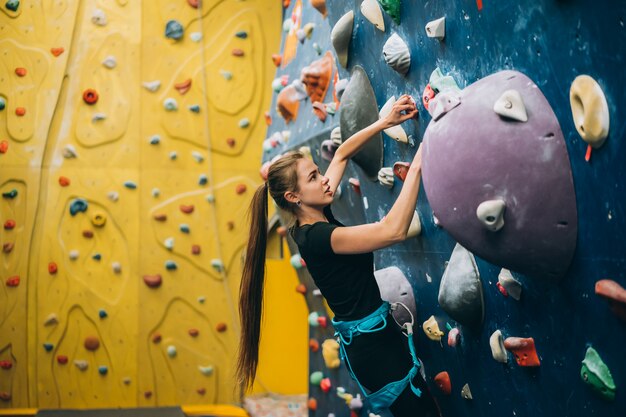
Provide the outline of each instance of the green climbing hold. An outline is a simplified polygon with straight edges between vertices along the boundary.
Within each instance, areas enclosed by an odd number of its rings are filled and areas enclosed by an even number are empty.
[[[616,387],[610,371],[597,352],[594,348],[589,347],[586,352],[585,359],[583,360],[580,374],[583,381],[589,385],[606,400],[613,401],[615,396]]]
[[[313,372],[310,376],[310,383],[313,385],[320,385],[321,380],[324,378],[323,373],[320,371],[315,371],[317,372]]]
[[[392,19],[396,24],[400,25],[400,6],[401,0],[378,0],[381,5],[383,9]]]
[[[19,7],[20,3],[19,0],[8,0],[5,5],[6,8],[11,11],[16,12]]]
[[[70,204],[69,210],[71,215],[74,216],[79,212],[86,212],[88,207],[88,204],[86,200],[79,198],[73,200]]]
[[[451,90],[456,92],[460,92],[461,90],[456,82],[453,77],[448,75],[444,75],[438,66],[431,74],[429,79],[429,83],[432,89],[437,93]]]
[[[11,199],[15,198],[18,194],[18,191],[15,189],[10,190],[12,191],[2,193],[2,195],[4,198]]]

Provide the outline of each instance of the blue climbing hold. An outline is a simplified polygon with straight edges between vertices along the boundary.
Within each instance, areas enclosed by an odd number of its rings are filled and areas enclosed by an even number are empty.
[[[6,100],[2,97],[0,97],[0,111],[4,110],[6,107]]]
[[[155,145],[159,144],[160,142],[160,136],[158,135],[153,135],[150,139],[150,144]]]
[[[124,186],[129,189],[136,189],[137,187],[136,183],[132,181],[126,181],[125,183],[124,181]]]
[[[19,7],[20,3],[19,0],[8,0],[5,5],[6,8],[11,11],[16,12]]]
[[[199,185],[206,185],[208,182],[208,178],[206,174],[200,174],[198,182]]]
[[[170,20],[166,23],[165,34],[166,37],[171,39],[178,40],[183,37],[184,31],[182,24],[176,20]]]
[[[167,270],[175,270],[177,269],[177,265],[176,262],[172,261],[173,260],[169,260],[165,262],[165,266]]]
[[[100,261],[101,259],[101,254],[99,253],[94,253],[96,254],[92,255],[92,259],[97,260],[95,261]]]
[[[11,199],[15,198],[18,194],[18,191],[15,189],[10,190],[12,191],[2,193],[2,195],[4,198]]]
[[[99,317],[102,319],[106,318],[108,316],[107,312],[103,309],[100,309],[99,312]]]
[[[190,227],[186,224],[180,224],[179,228],[181,232],[186,233],[190,233]]]
[[[88,204],[86,200],[79,198],[72,200],[72,201],[69,208],[71,216],[75,216],[78,212],[86,212],[88,207]]]
[[[98,368],[98,372],[102,375],[106,375],[108,372],[108,367],[106,366],[99,366]]]
[[[237,38],[245,39],[249,36],[248,35],[246,31],[239,31],[237,32],[236,32],[235,36],[239,37]]]
[[[192,105],[191,105],[188,107],[190,111],[194,112],[195,113],[199,113],[200,111],[200,106],[196,104]]]
[[[44,343],[43,346],[46,351],[49,352],[53,350],[54,345],[50,343]]]

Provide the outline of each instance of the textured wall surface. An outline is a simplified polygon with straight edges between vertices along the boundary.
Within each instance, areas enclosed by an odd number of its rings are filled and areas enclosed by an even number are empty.
[[[600,8],[591,1],[526,1],[513,4],[489,1],[445,2],[402,2],[399,26],[384,12],[385,32],[378,31],[359,11],[360,1],[327,2],[328,15],[325,19],[307,0],[292,0],[284,15],[302,28],[308,23],[316,24],[311,36],[300,43],[291,62],[278,68],[276,77],[289,75],[289,82],[300,78],[300,71],[329,50],[335,53],[330,41],[330,30],[347,11],[354,11],[353,33],[350,41],[347,70],[334,63],[339,79],[348,78],[355,65],[363,66],[370,80],[380,109],[390,96],[409,93],[418,99],[419,121],[402,124],[415,143],[421,142],[431,117],[421,104],[421,95],[435,67],[452,76],[461,89],[500,70],[516,70],[528,76],[544,94],[560,124],[571,165],[578,217],[577,245],[570,268],[560,280],[553,280],[512,272],[523,285],[520,302],[502,295],[496,287],[500,267],[476,258],[484,292],[485,316],[482,326],[473,330],[454,322],[438,304],[439,284],[455,243],[448,233],[434,224],[432,210],[422,188],[417,207],[422,223],[422,235],[375,253],[375,269],[397,265],[410,280],[417,299],[418,351],[425,364],[428,383],[439,401],[444,416],[509,415],[610,416],[625,415],[624,389],[626,364],[623,353],[625,324],[611,312],[605,300],[594,293],[595,282],[606,277],[626,286],[626,231],[624,122],[620,111],[626,104],[626,80],[622,75],[626,49],[625,2],[608,2]],[[351,163],[341,184],[342,193],[332,205],[337,218],[349,225],[377,221],[387,213],[402,187],[397,178],[392,190],[368,180],[362,169]],[[288,150],[309,145],[314,161],[323,169],[328,165],[320,156],[320,144],[339,123],[339,111],[322,122],[313,112],[311,100],[300,101],[296,119],[288,124],[273,110],[274,121],[267,135],[265,162]],[[574,127],[568,92],[575,77],[586,73],[598,81],[606,96],[610,117],[610,133],[603,147],[593,150],[590,161],[585,161],[586,146]],[[320,351],[311,351],[310,372],[321,371],[331,379],[332,387],[328,394],[312,384],[309,395],[317,400],[317,415],[347,416],[350,410],[337,395],[337,386],[356,394],[343,364],[338,370],[326,368]],[[497,328],[506,336],[533,337],[542,366],[535,368],[518,367],[510,352],[506,365],[493,360],[488,339]],[[614,401],[605,401],[584,383],[579,374],[587,347],[594,346],[610,370],[618,390]],[[395,32],[407,43],[411,54],[411,67],[404,77],[388,66],[382,56],[383,44]],[[395,141],[384,135],[384,166],[390,167],[397,161],[410,161],[417,147]],[[421,330],[422,322],[434,315],[445,335],[441,343],[429,340]],[[431,20],[446,16],[446,33],[443,41],[427,37],[424,27]],[[440,371],[448,371],[452,385],[452,396],[443,396],[432,380]],[[446,344],[446,323],[461,329],[461,342],[454,348]],[[323,315],[327,314],[320,299],[308,291],[309,309]],[[310,335],[319,341],[332,336],[332,329],[314,325]],[[283,34],[283,53],[292,46],[297,27]],[[461,136],[486,120],[474,120],[452,133]],[[459,393],[467,382],[474,400],[464,400]],[[349,177],[360,179],[361,196],[348,183]],[[298,271],[309,290],[314,288],[305,269]],[[533,195],[540,202],[553,197],[549,191]],[[332,84],[323,102],[327,104],[334,102]]]
[[[279,45],[281,4],[261,1],[204,1],[200,9],[191,1],[39,1],[22,1],[15,12],[0,4],[0,96],[4,104],[0,114],[0,186],[2,193],[18,192],[0,199],[1,222],[15,221],[15,228],[1,228],[0,345],[0,408],[121,407],[234,402],[232,374],[239,334],[236,303],[247,231],[245,212],[259,177],[260,141],[267,127],[263,114],[272,99],[267,88],[275,71],[269,57]],[[289,364],[306,353],[305,324],[299,319],[300,343],[283,331],[298,317],[307,317],[304,304],[295,290],[296,276],[286,268],[287,260],[276,260],[268,267],[291,284],[273,290],[266,305],[273,320],[290,310],[290,318],[273,327],[274,342],[287,346],[282,353],[264,345],[262,353],[276,370],[258,390],[305,392],[306,361]],[[164,36],[169,20],[178,22],[183,32],[179,40]],[[87,88],[96,90],[98,101],[89,105],[82,97]],[[175,99],[176,108],[165,109]]]

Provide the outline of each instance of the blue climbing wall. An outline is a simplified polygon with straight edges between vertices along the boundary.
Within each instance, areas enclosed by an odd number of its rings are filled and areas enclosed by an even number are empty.
[[[578,213],[578,234],[575,255],[568,273],[556,282],[512,272],[524,287],[520,302],[503,296],[496,287],[500,267],[477,258],[485,299],[485,321],[477,331],[460,325],[461,343],[455,348],[429,340],[421,330],[417,334],[419,356],[424,360],[428,383],[440,404],[443,416],[622,416],[626,415],[626,356],[626,324],[611,313],[605,300],[593,293],[596,280],[611,279],[626,287],[626,165],[625,122],[621,115],[626,105],[626,79],[623,75],[626,50],[626,2],[527,0],[518,2],[478,1],[402,2],[400,26],[385,15],[386,32],[379,31],[359,12],[360,1],[328,1],[326,19],[306,1],[302,0],[302,25],[311,21],[316,25],[311,37],[298,46],[295,60],[277,70],[277,77],[288,73],[290,80],[298,79],[302,68],[319,57],[314,42],[324,51],[332,49],[329,32],[343,14],[353,9],[355,17],[347,70],[339,66],[339,78],[348,78],[355,64],[364,67],[370,79],[380,108],[390,96],[408,93],[418,98],[419,119],[402,124],[414,143],[419,144],[431,119],[419,99],[432,71],[437,67],[454,78],[461,88],[505,68],[520,71],[534,81],[544,94],[560,122],[571,163]],[[437,305],[438,286],[455,243],[448,233],[434,224],[431,209],[422,188],[417,209],[422,220],[422,235],[375,253],[375,269],[398,265],[411,282],[416,296],[419,325],[433,314],[445,332],[445,324],[458,325]],[[593,151],[590,161],[585,161],[586,144],[579,136],[573,123],[568,90],[575,77],[585,73],[596,79],[606,95],[610,114],[610,133],[604,147]],[[391,190],[368,180],[361,169],[351,163],[341,184],[342,194],[332,205],[337,218],[348,225],[378,221],[387,213],[402,187],[398,180]],[[319,157],[319,145],[339,123],[339,111],[322,122],[313,113],[310,99],[301,103],[296,121],[286,124],[275,110],[276,94],[270,111],[274,119],[267,136],[287,130],[291,132],[290,141],[265,150],[264,162],[290,149],[309,146],[316,163],[323,169],[328,165]],[[507,336],[533,337],[542,366],[535,368],[518,367],[511,354],[506,365],[493,360],[488,337],[498,328]],[[333,388],[327,393],[312,385],[309,395],[317,399],[317,416],[324,416],[331,412],[340,417],[349,415],[350,410],[335,393],[339,385],[356,394],[343,366],[338,370],[326,370],[320,352],[311,352],[310,368],[331,377]],[[594,346],[611,371],[618,391],[613,402],[603,400],[581,380],[580,370],[588,346]],[[381,53],[384,43],[395,31],[409,46],[412,64],[405,78],[386,65]],[[391,166],[397,161],[410,161],[417,148],[384,137],[384,166]],[[446,16],[446,33],[443,42],[426,36],[425,23]],[[448,371],[452,384],[452,395],[446,398],[431,380],[440,371]],[[311,336],[322,340],[333,335],[331,329],[311,327]],[[347,183],[350,176],[361,180],[360,196]],[[474,400],[465,400],[460,395],[461,387],[468,383]],[[307,297],[311,310],[322,308],[319,300],[309,293]],[[300,2],[293,0],[283,16],[288,20]],[[332,102],[332,84],[324,102]],[[301,278],[310,284],[305,272],[300,273]]]

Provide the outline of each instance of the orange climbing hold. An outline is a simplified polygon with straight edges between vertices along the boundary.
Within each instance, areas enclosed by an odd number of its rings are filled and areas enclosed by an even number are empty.
[[[195,328],[192,328],[188,330],[188,334],[193,337],[197,337],[199,334],[199,330]]]
[[[7,140],[2,140],[0,143],[0,152],[1,154],[5,154],[8,150],[9,144]]]
[[[154,333],[151,339],[154,344],[157,344],[161,342],[162,338],[161,334],[159,333]]]
[[[266,111],[264,114],[266,125],[270,126],[272,123],[272,119],[271,115],[269,111]]]
[[[595,293],[608,301],[611,311],[622,320],[626,322],[626,290],[620,284],[615,281],[607,279],[596,281],[595,288]]]
[[[448,372],[444,371],[439,373],[434,377],[434,380],[437,386],[444,394],[449,395],[451,394],[451,383],[450,378]]]
[[[94,351],[98,349],[100,345],[100,342],[97,336],[87,336],[84,341],[84,346],[87,350],[92,351]]]
[[[321,388],[323,392],[328,393],[330,390],[332,386],[330,379],[331,378],[323,378],[320,382],[320,388]]]
[[[71,182],[70,179],[64,176],[60,176],[58,180],[60,185],[64,187],[69,186]]]
[[[272,54],[271,58],[276,67],[278,67],[281,65],[282,57],[280,54]]]
[[[23,77],[27,74],[27,70],[26,69],[22,67],[19,67],[15,69],[16,76]]]
[[[54,47],[50,50],[52,54],[52,55],[56,57],[60,56],[64,51],[64,48],[62,47]]]
[[[298,98],[298,92],[292,84],[286,87],[278,94],[276,103],[277,107],[277,110],[287,123],[297,119],[297,115],[300,103],[300,101]]]
[[[327,17],[326,0],[311,0],[311,5],[322,14],[323,17]]]
[[[156,212],[153,216],[154,219],[162,222],[167,220],[167,215],[165,214],[156,214]]]
[[[244,56],[244,52],[243,50],[239,48],[236,48],[232,50],[232,55],[238,57],[240,57]]]
[[[229,138],[225,140],[227,141],[226,142],[229,147],[231,147],[231,148],[235,146],[236,142],[237,141],[233,138]]]
[[[320,346],[318,341],[315,339],[310,339],[309,342],[309,347],[312,352],[316,352],[318,351]]]
[[[588,162],[590,161],[592,151],[592,147],[590,143],[587,147],[585,157],[585,161]]]
[[[15,114],[18,116],[24,116],[26,112],[26,109],[22,107],[17,107],[15,110]]]
[[[53,275],[57,273],[58,269],[58,267],[56,263],[54,262],[49,262],[48,266],[48,270],[49,274]]]
[[[143,280],[146,285],[151,288],[157,288],[161,286],[162,282],[162,278],[160,274],[155,274],[157,275],[145,275],[143,276]]]
[[[247,188],[245,184],[241,184],[241,183],[237,185],[235,189],[237,195],[238,194],[242,194],[246,192]]]
[[[535,348],[534,339],[532,338],[508,337],[504,342],[504,347],[513,353],[519,366],[532,367],[540,366],[540,362]]]
[[[180,211],[186,214],[191,214],[194,210],[194,205],[180,205]]]
[[[314,61],[308,66],[303,68],[301,72],[301,82],[306,85],[306,90],[312,102],[323,102],[330,84],[334,63],[333,55],[329,50],[321,59]]]
[[[317,408],[317,400],[314,398],[309,398],[307,402],[307,406],[309,410],[311,410],[315,411]]]
[[[216,327],[216,330],[221,333],[227,330],[227,326],[226,323],[220,322],[222,323],[218,323]]]
[[[201,249],[200,245],[195,244],[193,245],[192,246],[191,251],[193,255],[199,255],[201,253]]]
[[[307,293],[307,289],[305,285],[301,283],[296,287],[296,292],[297,292],[304,295]]]
[[[83,99],[86,104],[92,105],[96,103],[97,103],[99,97],[97,91],[94,89],[86,89],[83,93]]]
[[[63,365],[68,363],[68,357],[65,355],[58,355],[57,357],[57,361],[58,363]]]
[[[16,224],[15,220],[9,219],[10,220],[6,220],[4,224],[4,229],[7,230],[11,230],[15,228]]]
[[[192,79],[188,79],[180,83],[175,84],[174,86],[177,91],[182,95],[183,95],[188,92],[191,87],[192,83]]]

